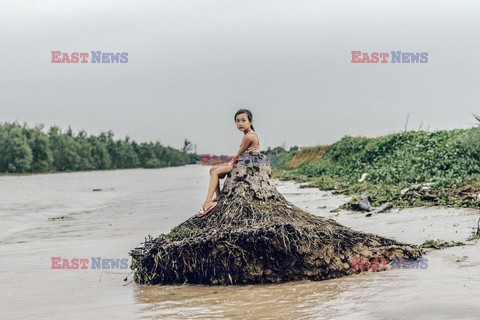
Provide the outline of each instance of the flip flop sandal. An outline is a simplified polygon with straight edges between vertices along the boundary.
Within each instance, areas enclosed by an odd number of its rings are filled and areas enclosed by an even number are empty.
[[[196,216],[198,217],[202,217],[212,210],[218,203],[217,202],[213,202],[213,203],[210,207],[206,209],[202,206],[201,210],[197,212]]]

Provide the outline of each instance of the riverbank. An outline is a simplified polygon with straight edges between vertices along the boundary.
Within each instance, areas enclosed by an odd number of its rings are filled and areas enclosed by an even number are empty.
[[[433,132],[419,131],[402,132],[374,138],[356,137],[347,136],[332,145],[308,147],[279,154],[278,166],[274,167],[275,177],[281,180],[292,180],[298,182],[307,182],[305,186],[317,188],[351,196],[349,202],[339,205],[338,209],[351,209],[353,204],[362,201],[362,195],[367,196],[373,206],[379,206],[386,202],[391,202],[394,208],[404,208],[438,206],[480,208],[480,129],[477,127],[469,129],[461,129],[437,131]]]
[[[159,168],[184,165],[194,163],[200,159],[199,155],[189,153],[193,147],[190,141],[185,138],[183,150],[178,150],[169,146],[164,146],[159,141],[138,143],[132,140],[128,136],[123,139],[115,139],[112,131],[102,132],[98,135],[89,134],[83,130],[76,133],[69,127],[65,132],[55,125],[46,130],[42,124],[31,127],[25,123],[21,125],[15,121],[14,123],[0,123],[0,173],[38,173],[61,172],[74,172],[92,170],[124,169],[139,168]]]

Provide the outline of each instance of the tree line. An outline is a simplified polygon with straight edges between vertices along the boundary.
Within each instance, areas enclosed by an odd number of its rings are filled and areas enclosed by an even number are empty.
[[[38,173],[62,171],[105,170],[109,169],[144,168],[158,168],[172,166],[179,166],[198,161],[201,156],[191,153],[191,142],[185,139],[183,150],[178,150],[168,146],[164,146],[157,142],[150,142],[138,143],[132,140],[127,136],[124,140],[114,139],[114,134],[110,131],[101,133],[97,136],[88,134],[82,130],[75,134],[70,127],[66,131],[62,131],[58,126],[53,126],[46,130],[42,124],[30,127],[25,124],[21,125],[16,123],[0,123],[0,173]]]

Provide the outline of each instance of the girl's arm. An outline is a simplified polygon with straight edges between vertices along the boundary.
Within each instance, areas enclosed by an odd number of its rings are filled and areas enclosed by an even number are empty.
[[[237,153],[231,160],[229,163],[232,164],[235,160],[239,159],[240,155],[244,153],[247,149],[250,144],[250,143],[254,141],[254,139],[253,135],[245,135],[242,143]]]

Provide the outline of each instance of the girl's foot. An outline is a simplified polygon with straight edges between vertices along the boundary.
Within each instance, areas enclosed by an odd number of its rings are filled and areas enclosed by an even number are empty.
[[[211,207],[214,203],[214,201],[212,200],[208,201],[207,201],[202,204],[203,208],[209,209],[207,208]]]
[[[196,215],[198,216],[196,217],[201,217],[203,216],[212,210],[217,204],[217,202],[209,201],[210,202],[205,202],[202,206],[201,210],[198,211]]]

